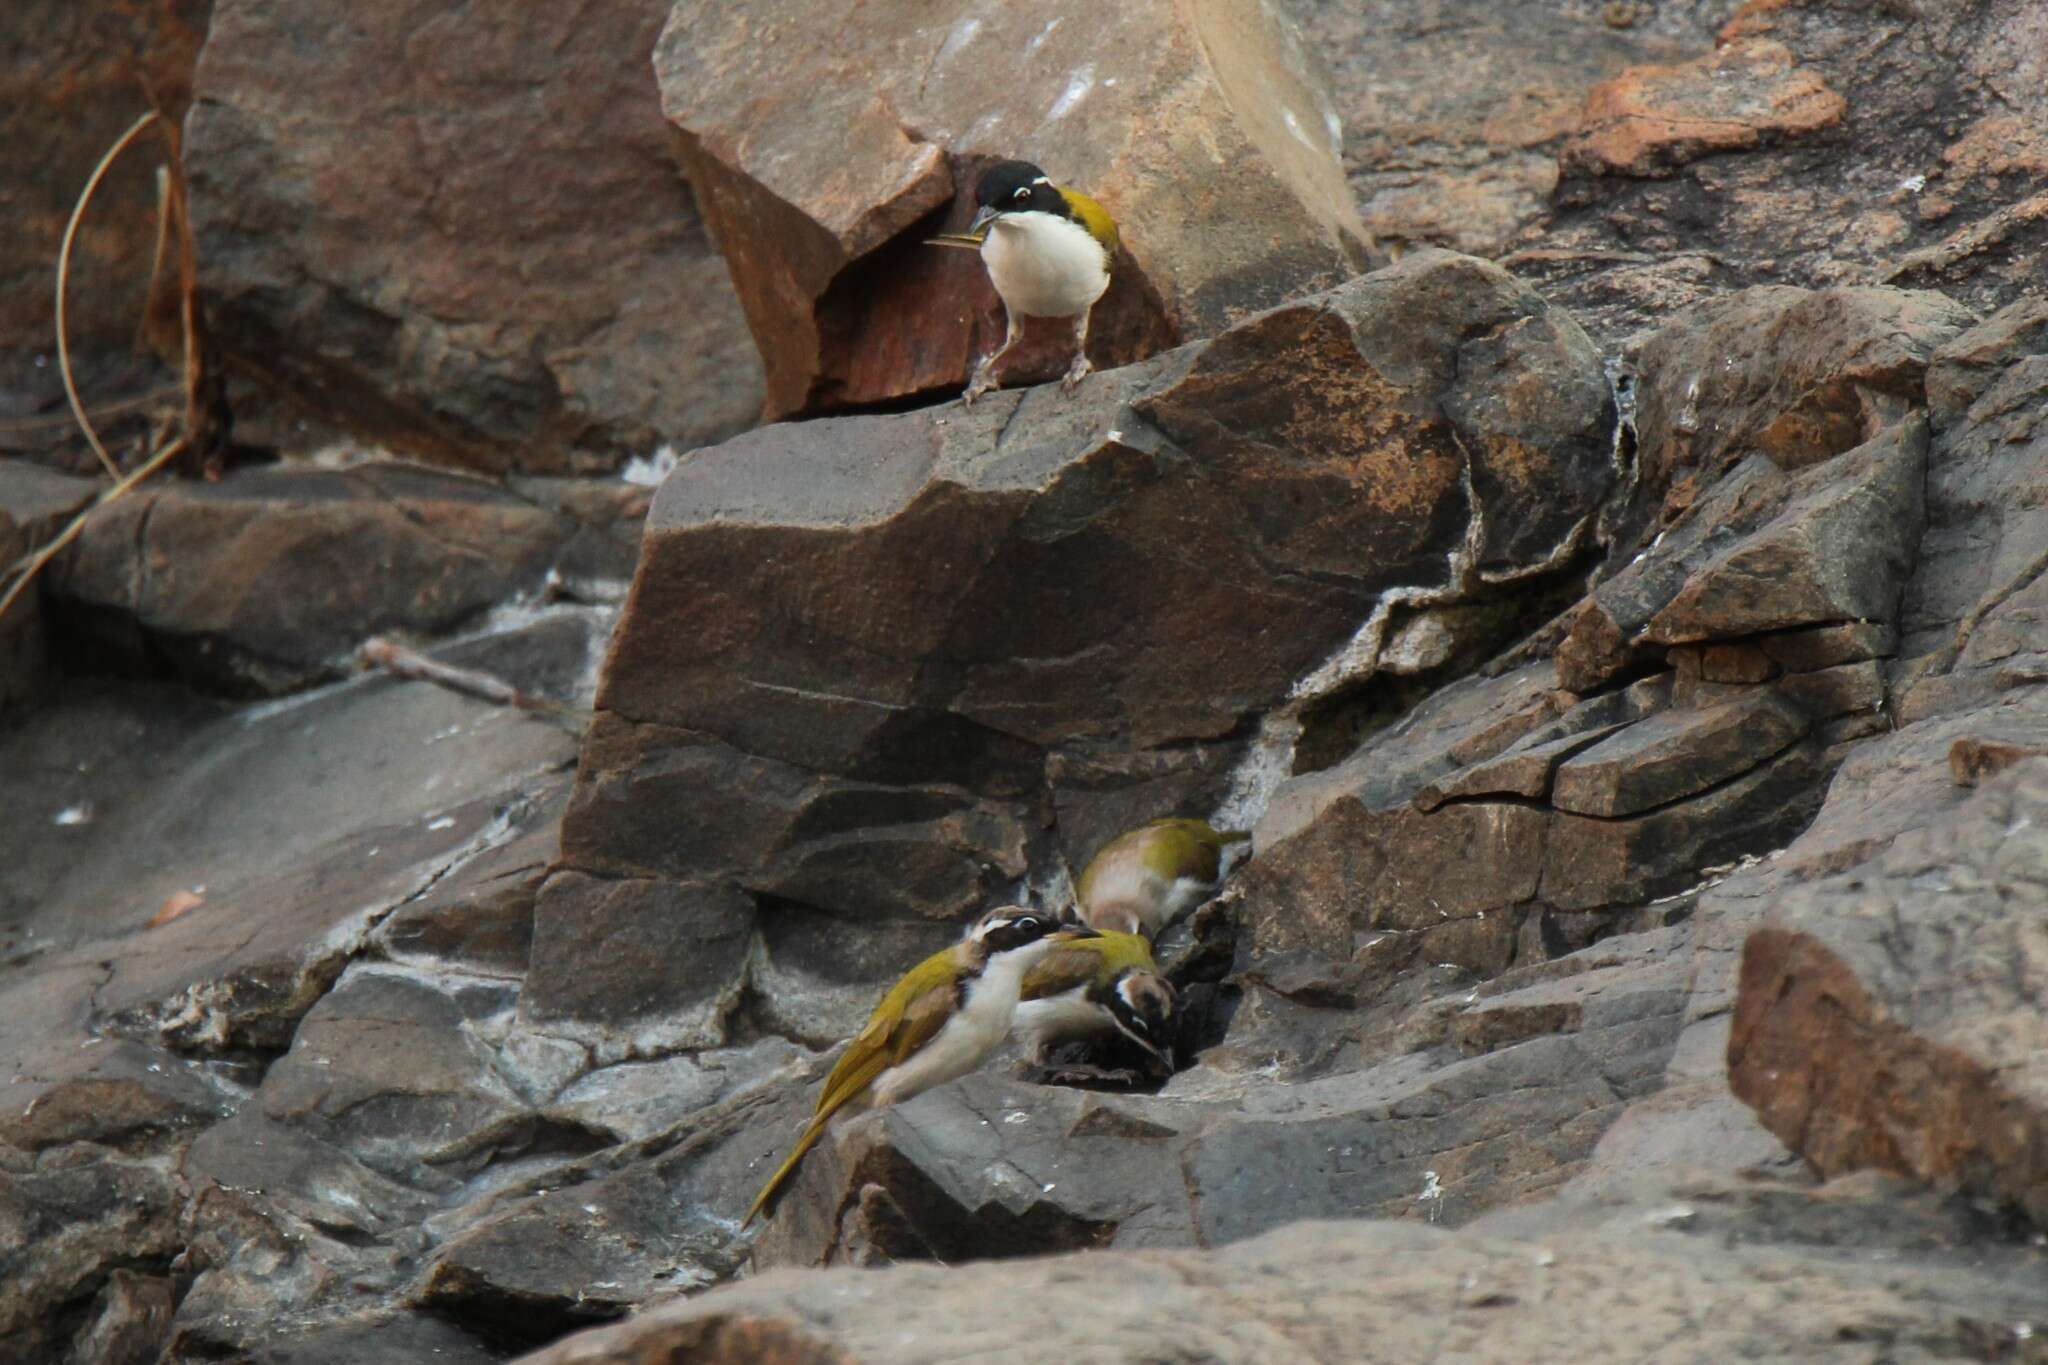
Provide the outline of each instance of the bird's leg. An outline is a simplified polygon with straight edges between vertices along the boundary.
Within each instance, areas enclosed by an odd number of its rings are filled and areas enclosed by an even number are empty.
[[[1093,367],[1086,354],[1086,345],[1092,306],[1081,314],[1076,331],[1076,352],[1062,383],[1064,391],[1071,392],[1085,376],[1091,372]]]
[[[1023,330],[1021,319],[1006,308],[1007,335],[1002,345],[976,365],[969,384],[962,396],[963,403],[969,406],[983,393],[997,387],[993,372],[995,364],[1021,337]]]

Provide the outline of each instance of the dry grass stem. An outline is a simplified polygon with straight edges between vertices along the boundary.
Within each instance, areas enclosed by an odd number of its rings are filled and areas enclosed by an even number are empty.
[[[187,441],[182,436],[169,442],[146,462],[106,490],[90,508],[73,518],[60,534],[45,545],[25,556],[8,570],[13,579],[4,595],[0,595],[0,618],[4,618],[9,608],[46,563],[78,536],[92,512],[124,495],[136,485],[184,451]]]
[[[67,332],[66,297],[71,253],[80,223],[95,191],[114,161],[147,128],[160,117],[152,110],[138,118],[100,160],[81,193],[66,228],[61,242],[56,281],[56,335],[60,375],[75,418],[108,476],[119,480],[120,471],[93,428],[78,393],[70,363]]]

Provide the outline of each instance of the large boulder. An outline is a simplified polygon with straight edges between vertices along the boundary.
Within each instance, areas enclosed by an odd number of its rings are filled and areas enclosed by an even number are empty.
[[[770,417],[853,407],[959,388],[974,356],[1002,338],[1001,312],[978,258],[919,244],[951,216],[964,222],[980,166],[1012,156],[1037,161],[1054,179],[1095,194],[1121,223],[1126,249],[1090,336],[1098,366],[1130,362],[1181,339],[1210,335],[1245,314],[1337,282],[1359,266],[1367,242],[1338,165],[1340,130],[1325,87],[1296,28],[1272,8],[1205,1],[1105,8],[1064,1],[1027,10],[954,1],[885,13],[849,0],[731,4],[686,0],[675,7],[654,58],[666,114],[682,132],[685,160],[765,358]],[[1014,383],[1058,374],[1067,355],[1057,323],[1031,351],[1013,353],[1003,373]]]
[[[839,991],[840,1004],[795,1026],[828,1037],[857,1023],[863,990],[942,942],[951,924],[1043,864],[1046,835],[1070,776],[1093,809],[1107,787],[1211,793],[1259,721],[1336,653],[1364,673],[1395,604],[1512,600],[1517,579],[1575,542],[1611,478],[1608,393],[1594,353],[1574,326],[1491,266],[1441,253],[1421,253],[1335,292],[1249,318],[1214,341],[1093,378],[1070,398],[1050,387],[1000,395],[982,405],[766,428],[685,462],[658,494],[564,829],[566,862],[605,879],[727,880],[764,899],[765,974]],[[1182,763],[1193,748],[1203,763],[1166,783],[1147,755]],[[595,883],[563,890],[557,913],[580,917],[568,898],[618,896]],[[787,1012],[800,993],[791,981],[769,1008]]]
[[[749,424],[759,412],[759,368],[728,281],[678,177],[645,61],[666,8],[652,0],[583,12],[548,8],[480,14],[449,0],[387,0],[343,14],[325,5],[218,2],[200,67],[186,150],[203,287],[214,329],[233,362],[337,423],[412,454],[491,472],[617,464],[625,452],[717,439]]]
[[[2048,1043],[2038,1002],[2048,964],[2048,925],[2038,909],[2048,874],[2048,764],[2033,759],[1993,782],[1945,819],[1898,837],[1882,855],[1856,868],[1788,891],[1744,945],[1728,1058],[1731,1087],[1778,1136],[1827,1176],[1877,1167],[1992,1200],[2048,1226]]]

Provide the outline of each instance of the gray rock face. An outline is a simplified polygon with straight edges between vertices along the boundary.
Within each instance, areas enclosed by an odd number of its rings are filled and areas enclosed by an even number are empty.
[[[282,7],[219,0],[198,72],[186,152],[202,275],[220,340],[244,367],[334,422],[414,455],[493,473],[607,466],[665,440],[686,448],[746,427],[760,408],[760,371],[728,280],[676,172],[646,61],[666,7],[633,3],[586,15],[552,11],[482,16],[439,0],[393,0],[343,15],[317,4]]]

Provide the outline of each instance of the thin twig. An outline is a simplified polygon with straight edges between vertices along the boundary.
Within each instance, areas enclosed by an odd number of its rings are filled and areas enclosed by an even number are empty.
[[[463,695],[498,705],[575,720],[585,716],[579,708],[528,693],[494,675],[446,664],[380,636],[368,639],[359,647],[359,656],[368,665],[381,668],[397,677],[426,682]]]
[[[75,516],[60,534],[50,542],[25,556],[9,571],[19,573],[0,600],[0,618],[4,618],[8,609],[46,563],[77,537],[92,513],[118,499],[186,448],[186,439],[182,435],[170,442],[141,466],[105,491],[92,506]]]
[[[61,243],[56,284],[56,334],[60,374],[75,417],[104,469],[110,477],[120,479],[120,471],[91,425],[79,396],[69,360],[66,317],[66,292],[72,247],[80,224],[92,196],[112,163],[159,115],[153,109],[138,118],[99,161],[76,203]]]

